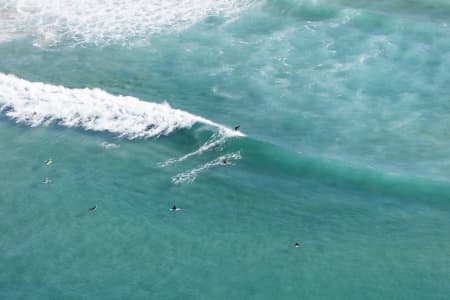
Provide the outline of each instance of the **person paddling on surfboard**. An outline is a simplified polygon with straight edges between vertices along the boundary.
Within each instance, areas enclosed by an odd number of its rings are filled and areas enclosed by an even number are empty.
[[[92,212],[96,211],[97,206],[96,205],[93,207],[89,208],[89,210],[87,211]]]
[[[234,127],[235,132],[236,131],[239,131],[240,127],[240,125],[238,125]]]
[[[170,210],[170,211],[174,211],[173,212],[181,210],[180,208],[176,207],[176,204],[175,206],[174,204]]]
[[[296,248],[300,247],[300,243],[298,242],[296,242],[295,245]]]

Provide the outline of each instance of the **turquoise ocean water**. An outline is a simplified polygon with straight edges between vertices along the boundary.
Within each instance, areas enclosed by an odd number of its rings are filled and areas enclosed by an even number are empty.
[[[450,3],[441,0],[351,1],[304,0],[132,1],[0,0],[0,299],[450,299],[450,22]],[[182,210],[168,211],[175,204]],[[241,133],[232,129],[240,123]],[[87,210],[96,205],[95,213]]]

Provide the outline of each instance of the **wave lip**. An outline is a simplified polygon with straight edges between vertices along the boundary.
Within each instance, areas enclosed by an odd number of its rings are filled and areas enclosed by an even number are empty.
[[[137,98],[129,96],[118,96],[110,94],[100,89],[72,89],[61,86],[29,81],[10,75],[0,73],[0,111],[16,121],[33,127],[55,124],[67,127],[79,127],[87,130],[98,131],[105,131],[129,139],[158,137],[162,135],[167,135],[178,129],[189,128],[198,122],[216,128],[222,136],[243,136],[243,134],[199,116],[177,109],[172,109],[168,103],[157,103],[142,101]]]

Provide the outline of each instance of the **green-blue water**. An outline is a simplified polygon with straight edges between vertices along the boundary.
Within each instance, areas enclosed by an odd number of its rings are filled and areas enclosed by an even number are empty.
[[[67,1],[28,1],[0,0],[0,299],[449,299],[450,291],[450,107],[448,89],[450,82],[450,5],[445,1],[277,1],[168,1],[164,6],[155,1],[118,1],[112,5],[93,0],[74,5]],[[231,130],[240,123],[243,137]],[[168,211],[175,204],[182,210]],[[53,165],[42,163],[51,157]],[[95,213],[87,210],[96,205]]]

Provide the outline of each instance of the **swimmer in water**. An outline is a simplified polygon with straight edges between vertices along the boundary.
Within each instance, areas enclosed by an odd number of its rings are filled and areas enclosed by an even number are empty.
[[[228,161],[225,159],[223,159],[222,162],[223,165],[228,165]]]
[[[53,163],[52,159],[49,159],[43,162],[47,165],[51,165]]]
[[[93,212],[96,211],[97,206],[96,205],[93,207],[89,208],[89,212]]]
[[[180,209],[175,206],[177,205],[173,205],[173,207],[169,210],[174,211],[176,211]]]
[[[300,247],[300,243],[298,242],[296,242],[295,245],[296,248],[299,248]]]
[[[44,178],[42,181],[43,184],[47,184],[51,182],[50,181],[49,178]]]
[[[239,131],[240,127],[240,125],[238,125],[234,127],[235,132],[236,131]]]

